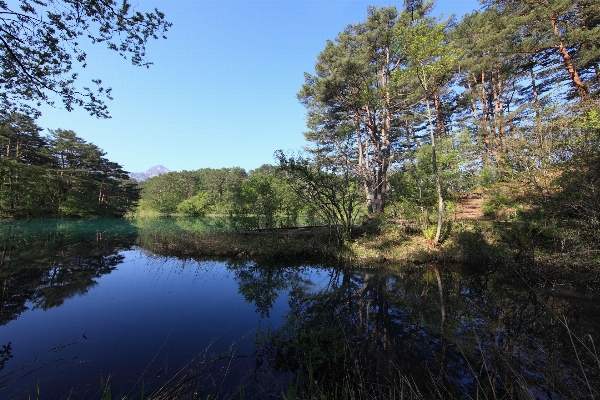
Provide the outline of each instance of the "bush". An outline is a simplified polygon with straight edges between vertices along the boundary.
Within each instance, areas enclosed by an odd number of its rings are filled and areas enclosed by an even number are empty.
[[[177,207],[177,212],[179,213],[191,215],[196,216],[204,216],[209,206],[207,199],[206,193],[200,193],[192,197],[179,203]]]

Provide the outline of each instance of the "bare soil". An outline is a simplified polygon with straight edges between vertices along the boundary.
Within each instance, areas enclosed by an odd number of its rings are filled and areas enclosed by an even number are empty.
[[[477,191],[465,195],[461,198],[455,210],[454,215],[454,221],[467,220],[480,220],[484,219],[483,209],[484,200],[485,200],[483,192]]]

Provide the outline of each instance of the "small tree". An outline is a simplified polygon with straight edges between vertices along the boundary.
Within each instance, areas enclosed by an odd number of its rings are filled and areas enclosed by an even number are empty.
[[[287,156],[280,150],[274,155],[279,161],[280,167],[287,173],[287,181],[299,199],[310,205],[321,218],[330,226],[336,229],[338,241],[343,242],[351,239],[352,228],[361,209],[360,205],[365,201],[359,190],[360,182],[350,171],[348,167],[344,166],[336,167],[300,156]]]
[[[442,186],[438,170],[435,126],[429,100],[438,92],[439,88],[449,80],[453,65],[458,58],[458,51],[447,41],[444,29],[444,25],[435,23],[429,18],[422,18],[417,20],[412,24],[399,24],[396,34],[398,52],[406,56],[407,62],[402,68],[395,72],[394,77],[397,82],[412,80],[413,76],[417,76],[425,105],[427,119],[429,124],[431,152],[431,161],[438,197],[438,218],[436,235],[433,242],[434,246],[438,244],[440,239],[443,221],[444,201]]]

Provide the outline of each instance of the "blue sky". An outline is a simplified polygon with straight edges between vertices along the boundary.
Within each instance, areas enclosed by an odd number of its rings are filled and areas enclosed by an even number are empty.
[[[149,69],[136,67],[100,46],[90,46],[88,50],[88,67],[80,72],[80,86],[94,78],[102,78],[104,87],[112,87],[114,100],[107,102],[112,119],[97,119],[80,110],[69,112],[61,108],[42,107],[42,115],[37,122],[43,128],[73,130],[82,138],[97,145],[107,153],[107,158],[120,164],[128,171],[139,172],[159,164],[176,171],[239,166],[249,171],[273,160],[275,150],[297,150],[306,145],[302,134],[305,130],[305,109],[295,98],[302,85],[304,72],[313,73],[316,58],[328,39],[334,39],[347,25],[364,21],[368,5],[387,6],[389,2],[353,0],[230,0],[212,1],[190,0],[138,0],[132,2],[140,12],[158,8],[173,24],[165,40],[152,41],[147,47],[148,58],[155,63]],[[476,0],[437,0],[434,15],[461,16],[479,7]]]

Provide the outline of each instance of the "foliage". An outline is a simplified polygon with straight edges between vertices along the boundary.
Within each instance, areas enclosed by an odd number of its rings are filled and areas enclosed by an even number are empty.
[[[231,217],[234,224],[255,229],[296,226],[299,222],[300,215],[308,210],[306,206],[289,185],[282,170],[278,167],[265,164],[259,168],[251,171],[247,179],[243,180],[240,194],[232,199],[233,207]]]
[[[139,196],[136,184],[130,181],[127,174],[119,164],[109,161],[102,150],[78,137],[74,132],[60,129],[54,131],[50,130],[47,137],[38,135],[41,130],[31,117],[19,114],[11,114],[0,117],[0,140],[3,144],[4,151],[0,155],[0,217],[81,216],[122,216],[134,206]]]
[[[429,225],[429,215],[435,215],[438,199],[435,178],[433,173],[431,160],[432,148],[428,145],[424,145],[410,153],[411,162],[404,165],[390,174],[390,207],[393,214],[400,218],[417,219],[421,221],[422,225]],[[482,175],[483,170],[473,164],[471,156],[473,149],[467,131],[460,131],[441,138],[437,141],[437,160],[440,179],[445,183],[442,193],[445,199],[451,199],[455,194],[469,190],[482,184],[485,179]]]
[[[600,224],[600,159],[596,158],[592,160],[587,160],[584,168],[572,166],[565,171],[558,182],[562,190],[560,200],[566,207],[562,209],[562,213],[569,214],[583,220],[596,227]]]
[[[140,184],[141,190],[141,201],[138,211],[153,211],[166,214],[172,214],[176,212],[197,215],[208,213],[227,214],[231,213],[234,201],[241,193],[242,183],[247,177],[246,171],[238,167],[233,168],[211,169],[207,168],[193,171],[172,172],[151,178]]]
[[[171,172],[153,177],[140,184],[141,190],[141,197],[144,201],[144,205],[150,209],[162,213],[171,214],[176,212],[180,203],[197,195],[200,189],[199,182],[199,177],[193,172],[184,171],[182,172]]]
[[[361,211],[361,205],[363,198],[358,189],[358,179],[345,167],[328,170],[328,165],[322,165],[317,161],[299,156],[287,156],[280,150],[276,155],[280,162],[280,166],[287,174],[286,178],[292,189],[301,200],[312,208],[328,225],[338,228],[338,241],[350,240],[352,234],[352,230],[358,215]]]
[[[404,59],[394,51],[394,30],[398,17],[398,12],[394,6],[379,8],[370,6],[367,11],[367,19],[363,22],[349,26],[332,41],[328,41],[324,50],[318,55],[315,67],[316,75],[305,73],[305,83],[297,96],[307,109],[307,124],[309,131],[304,136],[315,145],[310,150],[334,167],[352,172],[363,186],[369,213],[383,213],[385,205],[388,185],[387,172],[394,159],[391,155],[399,148],[399,127],[393,121],[394,117],[404,106],[401,102],[393,101],[396,93],[391,78],[393,72]]]
[[[484,202],[482,209],[484,216],[489,217],[496,217],[499,210],[504,207],[511,207],[516,205],[507,195],[501,192],[495,193],[490,190],[491,198]]]
[[[138,214],[146,210],[166,214],[174,213],[201,216],[209,213],[229,218],[228,222],[237,228],[256,229],[296,226],[300,222],[300,217],[310,211],[289,186],[282,171],[277,167],[266,164],[248,173],[241,168],[201,169],[194,171],[173,172],[154,177],[140,184],[142,190]]]
[[[206,193],[200,192],[199,193],[183,201],[177,205],[177,212],[183,214],[194,216],[204,216],[209,206]]]
[[[450,77],[460,56],[460,51],[447,37],[445,24],[438,24],[431,18],[422,17],[415,20],[411,17],[412,21],[399,24],[395,32],[395,40],[394,45],[397,52],[405,57],[407,62],[394,72],[394,80],[400,83],[411,82],[410,75],[416,75],[424,94],[425,99],[430,98],[439,88],[445,84]],[[403,19],[408,19],[408,14],[403,14]]]
[[[272,228],[276,226],[276,216],[281,207],[281,202],[280,191],[281,181],[272,175],[266,175],[254,173],[242,182],[242,188],[241,193],[234,206],[234,214],[238,217],[252,217],[251,226],[255,228]]]
[[[105,89],[100,79],[92,80],[98,89],[93,90],[85,86],[80,88],[76,83],[79,74],[73,70],[76,64],[85,69],[87,57],[82,40],[87,40],[93,44],[102,43],[125,59],[129,58],[133,65],[147,67],[151,64],[146,58],[146,44],[149,39],[163,38],[171,23],[167,22],[163,13],[157,10],[143,13],[136,10],[128,0],[119,2],[112,0],[71,1],[65,0],[20,0],[9,2],[0,1],[0,10],[2,17],[0,24],[0,65],[0,102],[4,111],[37,112],[30,106],[30,102],[54,105],[58,98],[69,112],[75,107],[82,107],[92,115],[98,117],[109,117],[103,98],[111,99],[111,88]]]
[[[434,178],[438,200],[438,209],[437,228],[435,238],[427,241],[434,247],[440,242],[443,222],[444,204],[443,187],[438,168],[436,145],[436,135],[430,101],[445,83],[446,84],[459,56],[459,51],[449,39],[446,34],[444,25],[435,23],[431,18],[421,17],[409,24],[400,25],[396,32],[396,43],[401,54],[405,55],[408,62],[394,73],[394,78],[400,85],[405,86],[413,80],[413,76],[417,76],[420,90],[425,101],[426,116],[429,124],[432,174]],[[437,137],[441,136],[442,132],[437,132]]]
[[[248,177],[248,173],[243,169],[239,167],[223,168],[218,170],[214,169],[201,169],[197,171],[199,177],[201,188],[207,193],[211,212],[225,215],[229,215],[232,211],[234,200],[240,196],[242,189],[242,182]]]

